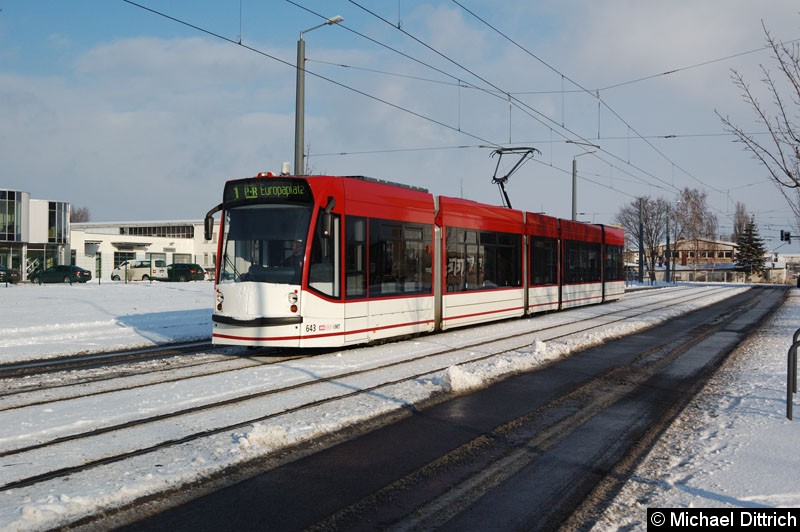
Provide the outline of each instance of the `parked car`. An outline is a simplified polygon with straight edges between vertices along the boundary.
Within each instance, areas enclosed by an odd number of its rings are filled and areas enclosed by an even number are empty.
[[[151,279],[167,279],[167,274],[166,261],[158,259],[156,260],[134,260],[124,261],[112,271],[111,280],[118,281],[126,276],[126,280],[130,281],[137,280],[147,281]]]
[[[91,272],[80,267],[69,265],[58,265],[44,270],[40,270],[35,272],[29,276],[29,280],[40,284],[45,283],[72,283],[76,282],[85,283],[91,280],[92,276]]]
[[[167,268],[167,277],[169,281],[176,281],[183,282],[193,280],[205,280],[205,271],[200,265],[191,263],[172,263]]]
[[[14,284],[20,281],[20,275],[18,271],[7,267],[4,265],[0,265],[0,283],[8,282]]]

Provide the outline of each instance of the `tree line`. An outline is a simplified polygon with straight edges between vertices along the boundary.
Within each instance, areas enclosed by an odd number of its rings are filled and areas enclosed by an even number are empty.
[[[663,198],[639,197],[622,207],[615,217],[615,223],[624,229],[629,249],[642,250],[646,269],[652,272],[667,260],[674,264],[674,246],[672,257],[665,256],[664,249],[667,242],[674,244],[680,241],[691,244],[694,257],[699,257],[702,240],[717,240],[719,223],[708,204],[706,192],[686,187],[679,193],[676,201],[671,202]],[[735,260],[737,270],[750,274],[763,273],[766,251],[763,240],[759,235],[754,216],[748,216],[745,205],[737,202],[734,218],[733,230],[728,238],[738,246]]]
[[[761,88],[766,99],[759,100],[757,88],[752,87],[741,73],[734,69],[730,72],[732,81],[741,92],[744,101],[751,109],[757,123],[766,128],[766,135],[761,136],[749,133],[728,116],[717,112],[726,130],[760,163],[791,209],[795,218],[796,228],[800,228],[800,126],[797,119],[800,102],[800,44],[796,41],[783,42],[773,36],[762,22],[766,43],[776,67],[775,73],[767,65],[761,65]],[[648,268],[653,272],[660,257],[660,245],[666,242],[668,230],[673,241],[684,240],[693,241],[697,247],[698,238],[716,240],[718,224],[716,218],[707,206],[706,192],[685,188],[673,204],[661,198],[640,197],[623,207],[617,215],[616,222],[624,228],[626,235],[633,247],[643,249]],[[731,240],[737,244],[736,263],[738,270],[751,274],[764,272],[765,250],[763,239],[759,235],[754,216],[748,216],[744,204],[737,202]]]

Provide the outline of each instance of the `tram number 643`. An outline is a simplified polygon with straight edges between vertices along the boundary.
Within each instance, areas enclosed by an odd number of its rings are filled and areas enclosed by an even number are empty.
[[[314,324],[308,324],[305,326],[305,330],[308,334],[308,332],[316,332],[317,330],[317,326]]]

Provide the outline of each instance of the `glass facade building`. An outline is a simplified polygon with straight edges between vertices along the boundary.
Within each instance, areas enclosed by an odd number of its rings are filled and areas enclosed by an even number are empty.
[[[50,201],[48,204],[48,242],[52,243],[67,244],[69,239],[69,215],[70,207],[68,203]]]
[[[23,193],[21,192],[6,190],[0,190],[0,242],[22,242],[22,225],[19,220],[22,212],[22,201]]]
[[[69,222],[70,204],[66,202],[31,199],[30,194],[26,192],[6,189],[0,189],[0,263],[19,272],[22,279],[26,280],[30,274],[36,270],[70,262],[70,226]]]

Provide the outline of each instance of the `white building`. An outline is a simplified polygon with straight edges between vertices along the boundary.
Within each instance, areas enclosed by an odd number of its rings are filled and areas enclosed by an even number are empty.
[[[69,262],[70,229],[69,220],[70,206],[68,202],[32,199],[28,192],[5,189],[0,189],[0,264],[19,271],[24,281],[30,273],[39,269]]]
[[[125,260],[164,260],[167,264],[176,263],[194,263],[213,271],[216,259],[218,230],[218,222],[215,228],[212,241],[204,240],[204,228],[202,220],[186,221],[110,222],[71,223],[70,245],[72,254],[71,262],[92,272],[93,279],[110,280],[112,270]]]

